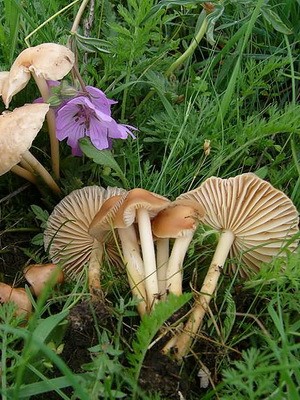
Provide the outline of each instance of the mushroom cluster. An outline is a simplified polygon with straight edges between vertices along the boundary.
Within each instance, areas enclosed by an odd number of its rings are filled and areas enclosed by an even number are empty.
[[[41,177],[53,192],[60,193],[60,188],[47,170],[32,154],[29,150],[34,139],[40,130],[45,119],[47,120],[51,151],[52,167],[55,178],[59,178],[59,150],[58,141],[56,137],[55,116],[53,109],[47,104],[49,93],[48,80],[60,80],[72,69],[75,59],[73,52],[66,47],[55,43],[44,43],[37,46],[28,48],[21,52],[12,65],[10,71],[1,71],[0,76],[0,94],[5,105],[8,109],[13,96],[24,88],[32,77],[37,85],[45,104],[29,104],[18,108],[11,112],[4,112],[0,117],[0,136],[1,160],[0,176],[10,170],[38,186],[39,182],[37,176]]]
[[[229,268],[232,273],[238,273],[244,278],[258,271],[262,263],[269,263],[273,257],[295,249],[298,244],[294,238],[298,231],[298,214],[294,205],[286,195],[252,173],[247,173],[228,179],[212,177],[208,179],[198,188],[180,195],[173,203],[167,198],[140,188],[136,188],[129,191],[117,188],[87,187],[74,191],[64,198],[55,208],[49,218],[44,237],[45,246],[53,263],[59,263],[68,277],[72,279],[86,266],[88,270],[89,286],[92,299],[96,300],[101,292],[101,267],[103,263],[104,246],[111,237],[111,232],[115,230],[113,237],[118,238],[115,249],[121,249],[121,258],[125,267],[131,292],[139,300],[137,308],[140,315],[151,312],[157,301],[163,300],[169,293],[182,294],[183,264],[187,250],[199,223],[206,225],[219,232],[219,241],[199,295],[195,299],[195,303],[183,331],[169,341],[162,351],[168,353],[171,349],[179,361],[188,351],[192,340],[201,326],[204,316],[208,309],[210,300],[215,293],[220,275],[229,254],[231,262]]]

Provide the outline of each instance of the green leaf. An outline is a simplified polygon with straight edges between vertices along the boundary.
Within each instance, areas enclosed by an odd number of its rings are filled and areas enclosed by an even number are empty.
[[[265,6],[261,7],[261,12],[263,16],[272,26],[275,30],[279,32],[287,35],[292,34],[292,30],[287,27],[280,18],[277,13],[276,13],[272,10],[267,5],[263,5]]]
[[[177,297],[175,294],[169,294],[166,301],[158,303],[150,315],[145,315],[142,320],[140,325],[136,333],[136,337],[132,344],[134,353],[128,355],[128,359],[132,367],[132,373],[136,382],[138,379],[142,365],[142,364],[149,346],[154,337],[165,321],[171,317],[172,315],[192,298],[192,293],[185,293]]]
[[[76,32],[76,33],[72,34],[75,39],[77,45],[85,51],[90,52],[100,52],[104,53],[109,54],[111,53],[110,48],[111,46],[109,42],[105,40],[100,39],[91,37],[86,37],[81,35]]]
[[[34,214],[37,219],[45,223],[46,222],[47,222],[49,215],[48,211],[44,210],[40,207],[36,205],[31,205],[30,207]]]
[[[80,148],[85,155],[93,160],[97,164],[110,168],[115,171],[117,175],[122,181],[125,186],[129,186],[127,180],[123,172],[118,164],[115,160],[110,150],[99,150],[93,146],[89,138],[83,138],[79,140],[79,144]]]
[[[212,46],[215,44],[214,33],[214,29],[216,21],[221,17],[224,11],[224,6],[220,4],[216,4],[214,8],[214,11],[207,15],[207,21],[208,25],[207,28],[206,37],[208,41]]]

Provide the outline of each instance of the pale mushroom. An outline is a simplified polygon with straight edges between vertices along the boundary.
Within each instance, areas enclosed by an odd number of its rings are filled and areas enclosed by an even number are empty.
[[[25,314],[23,315],[27,318],[28,318],[32,310],[32,305],[30,300],[24,288],[15,288],[10,286],[10,285],[0,282],[0,303],[14,302],[17,307],[16,314],[19,315]]]
[[[100,268],[102,261],[104,249],[103,244],[89,234],[88,232],[91,222],[102,205],[109,197],[125,193],[125,189],[115,188],[105,188],[97,186],[89,186],[74,191],[69,194],[56,205],[47,222],[47,226],[44,235],[44,245],[49,254],[51,261],[55,264],[60,263],[67,278],[75,279],[87,264],[88,266],[88,276],[90,292],[93,298],[101,294],[100,273]]]
[[[60,80],[69,73],[73,66],[75,61],[74,53],[65,46],[54,43],[44,43],[37,46],[28,48],[22,51],[13,63],[7,76],[2,85],[2,99],[8,109],[12,97],[26,86],[32,75],[45,102],[47,102],[49,97],[49,89],[47,84],[47,80]],[[56,177],[59,178],[59,148],[58,141],[56,137],[55,118],[53,109],[49,109],[47,116],[49,131],[53,169]]]
[[[204,209],[198,202],[189,200],[178,200],[157,214],[152,221],[152,229],[153,233],[159,240],[170,238],[175,239],[169,259],[164,265],[158,265],[158,280],[160,293],[168,292],[178,295],[182,294],[182,277],[183,263],[185,256],[198,224],[205,214]]]
[[[203,206],[206,212],[203,222],[221,233],[216,250],[196,302],[182,333],[178,336],[176,341],[172,340],[175,356],[179,360],[187,353],[192,339],[197,332],[201,325],[211,299],[215,292],[218,280],[228,255],[232,258],[238,257],[241,265],[237,267],[234,263],[230,267],[232,271],[237,271],[244,277],[258,271],[262,263],[270,263],[273,257],[283,253],[283,249],[295,250],[296,242],[291,240],[298,231],[298,212],[290,199],[282,192],[276,189],[269,183],[259,178],[255,174],[247,173],[232,178],[224,179],[213,177],[208,179],[198,188],[178,197],[178,200],[187,199],[197,201]],[[171,347],[167,344],[163,351],[168,352]]]
[[[60,193],[60,189],[50,174],[32,154],[29,150],[35,137],[38,133],[42,126],[47,112],[49,108],[49,104],[28,104],[15,109],[11,112],[6,112],[0,115],[0,146],[1,152],[0,175],[4,174],[10,170],[15,173],[36,184],[38,183],[34,175],[28,170],[17,165],[19,163],[25,162],[30,165],[31,169],[38,174],[55,193]]]
[[[139,188],[135,188],[130,191],[123,202],[121,206],[116,213],[114,222],[118,228],[127,228],[135,222],[137,222],[139,232],[139,236],[144,266],[145,286],[147,295],[148,309],[150,311],[159,294],[158,287],[155,252],[151,227],[151,219],[160,211],[170,204],[170,200],[155,193]]]
[[[64,275],[62,270],[60,266],[53,264],[31,264],[24,269],[24,274],[25,278],[30,285],[31,289],[35,296],[39,296],[47,285],[52,284],[52,286],[62,283],[64,280]]]
[[[89,234],[94,237],[99,241],[103,240],[103,236],[108,230],[117,229],[119,237],[121,241],[122,251],[128,279],[132,294],[139,300],[137,307],[138,311],[141,316],[147,312],[147,297],[144,282],[144,265],[141,257],[139,245],[134,225],[132,224],[125,228],[119,226],[115,219],[115,215],[125,200],[127,194],[114,196],[105,201],[99,211],[95,216],[89,228]]]

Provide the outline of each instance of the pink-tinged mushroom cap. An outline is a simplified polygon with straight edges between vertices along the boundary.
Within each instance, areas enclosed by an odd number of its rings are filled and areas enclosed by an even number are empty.
[[[21,161],[24,154],[31,146],[33,141],[40,130],[45,119],[45,115],[49,109],[49,104],[28,104],[15,109],[11,112],[6,112],[0,115],[0,147],[1,151],[0,158],[0,175],[4,174]]]
[[[52,283],[52,285],[56,285],[62,283],[64,280],[64,276],[63,272],[60,267],[54,264],[31,264],[24,269],[24,274],[25,278],[30,285],[33,292],[36,296],[39,296],[47,285],[47,284]]]
[[[54,209],[47,222],[47,226],[44,235],[44,241],[45,249],[49,251],[49,256],[54,264],[61,263],[64,271],[68,277],[74,279],[83,268],[89,263],[93,249],[99,245],[99,242],[89,234],[89,227],[92,221],[104,202],[110,197],[127,192],[123,189],[117,188],[105,188],[97,186],[89,186],[74,191],[65,197]]]
[[[242,276],[248,276],[250,271],[257,272],[262,262],[268,262],[281,251],[282,247],[298,232],[298,212],[290,199],[282,192],[276,189],[268,182],[261,179],[252,173],[246,173],[233,178],[225,179],[213,177],[208,179],[197,189],[181,195],[177,199],[193,199],[202,204],[206,212],[203,222],[220,232],[229,231],[233,233],[234,239],[230,251],[230,256],[239,258],[242,263],[240,271]],[[295,242],[288,246],[292,249],[296,247]],[[235,264],[230,266],[235,270]]]
[[[32,72],[38,77],[41,77],[46,80],[60,80],[72,69],[75,59],[73,52],[66,47],[55,43],[44,43],[37,46],[31,47],[26,49],[21,52],[12,65],[8,75],[3,85],[2,92],[2,98],[7,108],[13,96],[24,88],[30,79]]]

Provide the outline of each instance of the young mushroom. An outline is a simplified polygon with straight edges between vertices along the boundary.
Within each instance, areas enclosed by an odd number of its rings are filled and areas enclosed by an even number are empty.
[[[47,222],[47,226],[44,235],[44,245],[53,263],[56,264],[60,263],[67,278],[71,279],[75,279],[85,266],[88,265],[88,273],[89,289],[93,300],[98,298],[97,296],[101,295],[100,268],[102,261],[104,249],[104,244],[93,237],[88,232],[90,224],[103,203],[110,197],[127,192],[123,189],[117,188],[105,188],[97,186],[89,186],[74,191],[65,197],[54,209]]]
[[[25,278],[30,285],[31,289],[35,296],[39,296],[43,291],[46,286],[50,284],[53,286],[62,283],[64,280],[64,275],[61,267],[54,264],[33,264],[28,266],[24,270],[24,274]]]
[[[121,242],[123,256],[129,283],[131,289],[132,295],[136,297],[139,301],[137,305],[138,312],[141,316],[147,313],[147,297],[144,282],[144,265],[141,257],[139,245],[134,225],[133,224],[125,228],[119,226],[115,219],[115,215],[125,200],[127,194],[114,196],[105,201],[99,211],[95,216],[90,225],[89,230],[89,234],[94,237],[99,241],[103,240],[103,238],[106,232],[112,229],[116,229]]]
[[[127,195],[121,206],[116,213],[114,223],[119,228],[127,228],[136,222],[138,227],[141,248],[144,267],[144,274],[145,278],[144,282],[147,294],[148,310],[150,311],[153,305],[157,301],[157,297],[159,293],[158,288],[156,261],[151,224],[151,219],[160,211],[170,204],[170,200],[164,197],[140,188],[134,188]]]
[[[17,307],[16,314],[19,315],[25,314],[24,315],[27,320],[32,310],[32,305],[30,300],[24,288],[15,288],[10,286],[10,285],[0,282],[0,304],[4,303],[11,302],[15,303]]]
[[[160,240],[170,238],[175,239],[170,256],[166,264],[158,267],[158,276],[159,288],[162,293],[166,291],[178,295],[182,294],[182,277],[183,261],[198,224],[205,214],[204,209],[198,202],[189,200],[177,200],[168,207],[161,211],[152,221],[152,230],[154,235]],[[163,280],[165,283],[165,288],[163,285]]]
[[[26,169],[19,166],[18,163],[23,162],[29,165],[32,171],[41,176],[45,183],[56,193],[60,193],[60,189],[47,170],[42,165],[32,154],[29,150],[35,137],[38,133],[42,126],[47,112],[49,108],[49,104],[28,104],[15,109],[11,112],[6,112],[0,115],[0,146],[1,150],[0,161],[0,176],[10,170],[15,173],[36,184],[37,182],[35,175]]]
[[[279,255],[286,248],[294,250],[297,244],[291,240],[298,231],[298,212],[290,199],[282,192],[276,189],[269,183],[259,178],[255,174],[247,173],[232,178],[224,179],[213,177],[208,179],[198,188],[178,197],[180,201],[184,199],[198,201],[204,208],[206,212],[203,222],[221,233],[213,258],[190,316],[182,332],[177,337],[176,342],[173,338],[162,350],[167,353],[173,347],[175,357],[179,360],[187,354],[192,339],[200,328],[211,299],[215,292],[220,275],[228,255],[232,258],[238,257],[241,262],[241,266],[231,265],[231,271],[238,271],[242,277],[246,277],[250,274],[258,271],[262,263],[270,263],[273,257]]]
[[[26,86],[31,77],[33,77],[45,102],[47,102],[49,97],[49,89],[47,84],[47,80],[60,80],[69,73],[73,66],[75,61],[74,53],[65,46],[54,43],[44,43],[37,46],[27,48],[21,52],[12,65],[10,70],[7,75],[6,79],[3,77],[2,86],[2,99],[8,109],[12,97]],[[49,131],[51,149],[51,153],[53,168],[56,178],[59,178],[59,152],[58,141],[56,137],[55,122],[55,117],[53,109],[49,109],[47,116]]]

